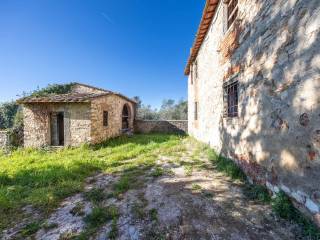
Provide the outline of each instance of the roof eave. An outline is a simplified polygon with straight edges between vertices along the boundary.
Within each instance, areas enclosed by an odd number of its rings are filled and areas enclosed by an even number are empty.
[[[186,76],[190,74],[190,67],[193,62],[196,58],[198,54],[204,40],[207,34],[216,11],[217,6],[220,0],[207,0],[206,3],[203,13],[202,17],[193,45],[192,49],[191,47],[191,52],[186,65],[184,73]]]

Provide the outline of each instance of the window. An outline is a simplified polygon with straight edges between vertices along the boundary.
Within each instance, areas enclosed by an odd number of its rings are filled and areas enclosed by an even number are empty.
[[[224,116],[227,117],[238,117],[238,81],[233,81],[231,80],[224,85]]]
[[[193,85],[193,67],[189,67],[191,68],[190,71],[190,75],[191,85]]]
[[[226,0],[227,16],[227,29],[231,28],[230,27],[234,22],[237,17],[238,13],[238,0],[228,0],[227,2]]]
[[[193,70],[194,75],[194,79],[195,81],[198,77],[198,63],[199,62],[195,61],[194,66],[194,72]]]
[[[195,102],[194,116],[194,120],[198,120],[198,102]]]
[[[107,127],[108,125],[108,111],[104,111],[103,114],[103,126]]]

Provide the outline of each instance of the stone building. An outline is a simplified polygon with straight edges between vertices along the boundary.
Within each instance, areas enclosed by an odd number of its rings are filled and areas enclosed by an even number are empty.
[[[189,134],[204,142],[208,143],[220,153],[235,160],[252,180],[265,185],[273,192],[284,191],[303,208],[320,224],[320,0],[266,0],[262,1],[242,0],[207,0],[199,28],[184,72],[188,76]]]
[[[72,86],[70,92],[66,94],[50,95],[43,97],[26,97],[17,101],[23,105],[24,123],[24,147],[56,146],[76,146],[85,143],[98,143],[110,138],[118,136],[127,131],[132,131],[135,115],[136,102],[120,94],[102,89],[78,83]]]

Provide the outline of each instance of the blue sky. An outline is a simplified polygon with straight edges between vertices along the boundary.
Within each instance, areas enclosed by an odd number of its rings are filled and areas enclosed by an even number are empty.
[[[158,108],[163,98],[179,99],[187,96],[187,81],[183,74],[184,67],[200,20],[205,0],[65,0],[0,0],[0,102],[18,98],[15,95],[33,90],[38,87],[44,87],[50,83],[64,83],[76,81],[120,92],[130,97],[137,95],[141,97],[144,103]]]

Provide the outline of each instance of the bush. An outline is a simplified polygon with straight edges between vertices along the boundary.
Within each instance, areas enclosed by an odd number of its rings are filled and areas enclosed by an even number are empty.
[[[30,96],[35,97],[40,97],[47,96],[51,94],[65,94],[70,92],[72,87],[76,84],[74,83],[71,83],[67,84],[50,84],[46,87],[41,89],[38,89],[32,92]]]

